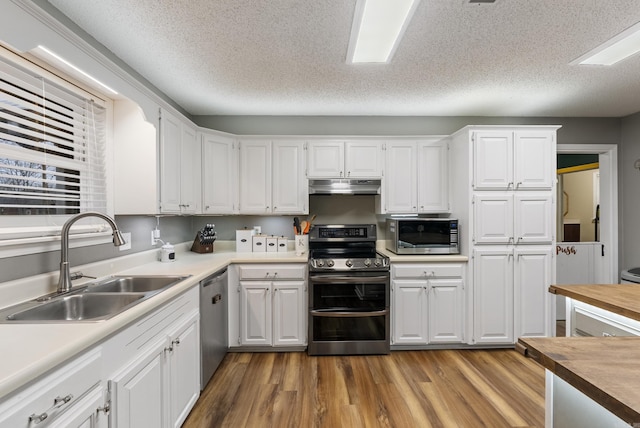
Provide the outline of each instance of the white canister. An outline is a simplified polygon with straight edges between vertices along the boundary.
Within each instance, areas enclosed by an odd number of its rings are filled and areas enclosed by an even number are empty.
[[[162,246],[160,250],[160,256],[159,258],[161,262],[170,262],[175,261],[175,251],[174,246],[168,242]]]

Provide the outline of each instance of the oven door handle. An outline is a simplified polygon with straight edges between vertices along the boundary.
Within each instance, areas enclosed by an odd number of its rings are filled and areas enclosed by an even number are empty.
[[[389,309],[383,309],[385,310],[371,311],[337,311],[315,310],[311,310],[310,313],[311,316],[327,317],[366,317],[388,315],[389,313]]]
[[[389,280],[389,276],[360,276],[356,277],[350,276],[344,276],[327,275],[323,276],[310,276],[309,279],[311,282],[324,283],[329,283],[338,281],[345,283],[358,283],[385,282]]]

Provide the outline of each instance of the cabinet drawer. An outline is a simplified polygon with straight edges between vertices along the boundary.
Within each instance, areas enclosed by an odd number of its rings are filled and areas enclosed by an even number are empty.
[[[596,337],[611,336],[636,336],[640,335],[640,332],[611,320],[604,319],[595,314],[588,313],[584,313],[579,309],[577,307],[575,314],[573,332],[573,336],[592,336]]]
[[[394,279],[403,278],[460,278],[463,277],[464,265],[456,263],[444,263],[440,264],[392,264],[392,276]]]
[[[31,416],[40,416],[42,420],[42,426],[47,426],[53,420],[80,400],[91,388],[100,383],[102,369],[100,360],[101,354],[99,347],[80,357],[75,359],[28,387],[15,394],[8,400],[0,404],[0,427],[30,428],[37,426],[39,422],[30,421]]]
[[[278,265],[244,265],[238,266],[238,275],[240,280],[275,280],[286,280],[290,279],[294,280],[302,280],[306,279],[306,264]]]

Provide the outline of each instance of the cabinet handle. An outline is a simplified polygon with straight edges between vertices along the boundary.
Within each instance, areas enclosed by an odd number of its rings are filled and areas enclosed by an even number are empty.
[[[517,182],[516,185],[516,189],[520,187],[520,185],[524,184],[522,183],[524,182]]]
[[[180,345],[180,340],[178,339],[175,340],[171,342],[173,344],[171,345],[178,346]]]
[[[350,176],[350,171],[348,171],[347,174],[347,176]]]
[[[507,186],[507,189],[511,188],[511,186],[512,188],[514,183],[513,182],[509,182]]]
[[[35,413],[29,416],[29,423],[33,422],[34,424],[38,424],[45,420],[49,417],[48,413],[61,407],[70,402],[73,398],[73,394],[69,394],[64,397],[57,396],[54,400],[53,406],[48,409],[44,412],[39,415]]]
[[[165,350],[163,351],[168,352],[172,352],[173,350],[173,345],[170,346],[163,349]]]

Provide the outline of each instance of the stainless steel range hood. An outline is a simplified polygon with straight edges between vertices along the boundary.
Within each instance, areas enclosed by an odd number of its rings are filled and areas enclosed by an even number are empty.
[[[342,194],[365,195],[371,195],[380,194],[381,180],[351,179],[318,179],[314,180],[309,180],[309,194],[323,195]]]

